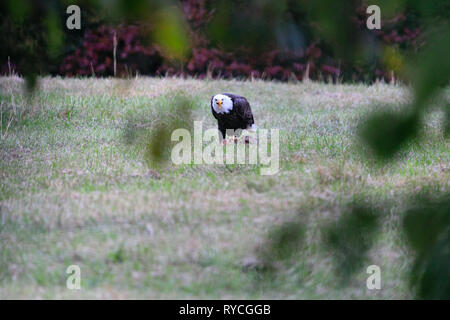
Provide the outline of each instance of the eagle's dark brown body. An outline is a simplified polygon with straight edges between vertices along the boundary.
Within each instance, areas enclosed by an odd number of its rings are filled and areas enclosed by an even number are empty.
[[[225,138],[227,129],[231,129],[235,130],[242,129],[242,130],[247,129],[254,124],[254,120],[250,105],[244,97],[228,93],[222,94],[230,97],[233,103],[233,109],[228,113],[216,113],[212,105],[212,99],[211,102],[211,108],[213,115],[218,121],[218,128],[221,133],[223,138]]]

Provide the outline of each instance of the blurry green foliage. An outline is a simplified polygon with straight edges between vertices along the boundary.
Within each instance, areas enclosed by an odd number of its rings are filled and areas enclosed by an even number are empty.
[[[411,66],[410,66],[415,97],[415,104],[416,108],[426,109],[429,98],[441,89],[449,84],[450,76],[450,62],[448,58],[450,50],[450,25],[443,25],[445,26],[435,27],[429,31],[427,39],[428,43],[420,54],[411,60]]]
[[[15,22],[22,23],[29,17],[30,13],[30,6],[27,0],[8,0],[7,3],[7,7],[11,15],[11,17]]]
[[[374,152],[375,155],[382,159],[387,160],[393,159],[408,140],[415,138],[420,131],[420,126],[425,113],[428,109],[432,97],[438,95],[441,90],[450,84],[450,61],[447,56],[450,51],[450,28],[448,22],[448,16],[442,18],[442,13],[436,10],[449,11],[450,5],[441,1],[421,3],[414,1],[403,1],[405,5],[413,6],[422,13],[427,24],[428,28],[425,33],[425,45],[417,55],[411,55],[406,62],[406,75],[412,84],[414,99],[406,110],[396,112],[390,111],[377,112],[360,124],[360,136]],[[447,114],[448,104],[444,103],[441,107]],[[444,122],[444,127],[448,126]]]
[[[306,228],[305,224],[297,221],[285,223],[271,231],[271,232],[268,236],[269,241],[265,250],[265,260],[285,260],[299,253],[304,247],[304,243],[306,232]]]
[[[376,111],[359,124],[359,132],[362,139],[373,152],[376,157],[382,160],[390,159],[411,139],[415,137],[419,130],[419,117],[417,112],[408,114],[407,112],[402,112],[392,109],[380,111]]]
[[[253,268],[257,271],[256,275],[257,286],[264,286],[264,282],[272,282],[276,277],[277,273],[283,265],[289,266],[294,260],[301,259],[303,251],[307,248],[306,237],[307,225],[304,213],[299,213],[293,220],[283,223],[272,228],[268,234],[265,241],[259,246],[257,251],[258,257]]]
[[[131,0],[120,0],[116,1],[101,1],[102,5],[107,6],[112,6],[110,7],[113,11],[114,17],[119,19],[124,17],[132,21],[138,21],[148,19],[153,12],[163,5],[168,5],[173,3],[173,1],[153,1]]]
[[[403,222],[405,231],[412,248],[418,252],[422,253],[426,253],[435,245],[442,233],[450,230],[446,230],[450,225],[450,195],[442,196],[442,199],[431,199],[423,197],[423,196],[415,201],[410,209],[405,214]]]
[[[189,38],[187,32],[187,25],[181,13],[173,7],[165,8],[157,12],[154,18],[155,28],[154,34],[153,36],[155,41],[165,52],[167,57],[174,59],[182,59],[187,55],[190,44],[189,43]]]
[[[425,299],[450,299],[450,194],[446,194],[439,197],[432,199],[428,197],[422,197],[415,200],[408,211],[404,214],[403,225],[407,238],[411,247],[415,253],[415,259],[411,274],[411,284],[416,290],[418,298]]]
[[[181,128],[190,130],[192,126],[192,122],[191,115],[194,105],[192,101],[182,94],[178,93],[173,95],[169,101],[169,105],[165,104],[163,107],[167,113],[163,115],[161,119],[157,119],[154,128],[150,131],[150,136],[146,145],[145,154],[145,160],[150,168],[159,168],[164,166],[170,158],[170,152],[173,145],[171,139],[171,135],[174,130]]]
[[[380,225],[380,220],[374,208],[370,206],[365,206],[359,203],[356,203],[348,207],[347,210],[337,222],[324,229],[324,243],[329,250],[333,257],[337,275],[346,283],[350,276],[362,268],[367,259],[367,254],[373,243],[375,237]]]
[[[48,53],[50,57],[54,58],[61,54],[63,47],[64,37],[64,33],[62,30],[62,26],[65,25],[64,23],[57,15],[53,10],[50,10],[45,20],[47,36],[46,40],[47,40]]]
[[[230,1],[224,0],[214,2],[215,13],[210,24],[208,24],[207,31],[211,40],[215,43],[229,49],[242,49],[260,51],[268,47],[273,47],[276,40],[276,26],[280,24],[281,19],[290,19],[292,18],[283,16],[287,4],[287,0],[273,1],[266,1],[254,0],[248,1],[234,0]]]
[[[325,40],[332,45],[338,57],[339,57],[345,61],[348,61],[354,58],[354,54],[359,50],[360,38],[355,29],[351,21],[355,7],[359,5],[356,1],[348,0],[341,1],[327,0],[321,1],[309,1],[299,2],[307,11],[315,26],[316,26],[315,31]]]
[[[195,106],[192,100],[182,93],[174,93],[170,95],[161,97],[155,104],[154,108],[158,110],[156,115],[131,115],[123,131],[123,141],[129,146],[136,146],[138,150],[143,150],[144,159],[149,168],[154,169],[163,169],[167,164],[170,159],[170,153],[174,142],[171,141],[172,132],[176,129],[183,128],[189,131],[192,129],[192,111]]]

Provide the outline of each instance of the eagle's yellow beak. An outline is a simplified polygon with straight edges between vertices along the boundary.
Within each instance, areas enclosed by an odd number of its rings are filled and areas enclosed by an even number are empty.
[[[222,102],[220,99],[217,103],[219,109],[223,108],[222,107]]]

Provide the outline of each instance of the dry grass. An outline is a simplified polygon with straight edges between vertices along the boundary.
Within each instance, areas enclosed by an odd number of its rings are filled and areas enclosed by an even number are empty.
[[[23,96],[21,78],[0,78],[2,112],[2,136],[0,142],[0,298],[356,298],[412,298],[405,279],[411,260],[398,233],[398,213],[407,194],[421,190],[449,190],[449,142],[442,136],[441,113],[432,114],[425,130],[425,137],[397,162],[383,168],[369,165],[356,146],[355,129],[357,122],[375,104],[406,104],[410,96],[406,88],[383,84],[371,85],[335,85],[310,82],[291,84],[257,81],[252,82],[141,78],[126,80],[44,78],[33,98]],[[170,113],[171,96],[179,93],[193,101],[193,120],[204,120],[204,129],[216,126],[209,107],[210,96],[220,92],[233,92],[246,96],[252,105],[259,128],[280,128],[281,168],[277,176],[260,176],[255,166],[240,166],[230,170],[223,166],[168,166],[159,173],[148,169],[140,142],[126,143],[124,137],[131,118],[145,129],[160,118],[161,112]],[[383,290],[370,292],[365,285],[366,275],[363,269],[344,290],[337,285],[331,264],[319,244],[321,226],[339,216],[343,207],[356,196],[377,202],[395,199],[393,206],[387,211],[383,231],[371,252],[369,264],[378,264],[382,271]],[[271,228],[301,214],[307,221],[307,248],[289,265],[280,267],[276,277],[262,280],[258,268],[247,268],[258,263],[258,254]],[[66,266],[78,263],[82,273],[82,291],[66,290]]]

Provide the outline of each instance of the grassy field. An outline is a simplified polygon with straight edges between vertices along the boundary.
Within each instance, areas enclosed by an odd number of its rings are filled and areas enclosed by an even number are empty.
[[[407,103],[411,97],[406,88],[394,85],[338,85],[309,82],[289,83],[138,78],[129,80],[43,78],[33,98],[22,95],[23,80],[17,78],[0,78],[2,132],[0,146],[0,298],[154,298],[240,298],[340,299],[347,298],[408,299],[413,297],[406,278],[413,257],[404,245],[402,234],[398,232],[401,208],[409,194],[424,191],[431,193],[450,189],[450,142],[444,138],[440,111],[429,114],[421,141],[416,143],[395,162],[383,167],[365,158],[358,148],[356,129],[359,120],[378,105]],[[192,120],[202,120],[204,129],[217,126],[208,105],[212,94],[231,92],[248,97],[259,128],[280,128],[280,172],[273,176],[261,176],[256,165],[229,167],[218,165],[169,165],[159,171],[150,170],[145,161],[145,151],[138,139],[129,139],[131,127],[147,131],[165,113],[170,116],[175,97],[183,95],[192,101]],[[381,267],[382,290],[366,289],[366,268],[357,273],[344,287],[339,285],[329,254],[320,244],[321,228],[339,217],[354,198],[381,203],[392,203],[385,211],[382,229],[369,253],[368,265],[375,264]],[[288,263],[278,265],[275,276],[261,276],[260,255],[274,226],[300,217],[306,225],[306,247]],[[82,290],[66,289],[66,269],[71,263],[81,267]]]

